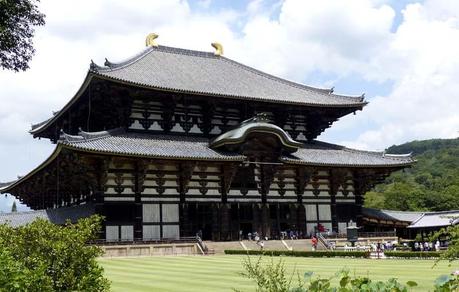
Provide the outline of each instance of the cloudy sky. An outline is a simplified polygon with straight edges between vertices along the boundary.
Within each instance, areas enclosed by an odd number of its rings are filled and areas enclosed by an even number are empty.
[[[458,137],[459,129],[459,0],[433,0],[427,1],[343,0],[228,1],[218,0],[186,1],[171,0],[167,1],[84,0],[77,1],[43,0],[39,7],[46,16],[46,25],[38,29],[34,41],[37,52],[26,73],[0,72],[0,181],[9,181],[32,170],[50,154],[54,147],[49,141],[34,139],[28,134],[31,124],[49,118],[52,111],[59,110],[77,91],[89,67],[90,59],[102,65],[105,57],[113,61],[123,60],[143,49],[145,37],[150,31],[160,34],[158,42],[163,45],[208,51],[213,51],[210,42],[219,41],[224,45],[225,56],[267,72],[295,81],[322,87],[335,87],[335,92],[350,94],[365,94],[370,104],[354,116],[345,117],[324,133],[320,139],[356,148],[381,150],[391,145],[417,139]],[[0,211],[9,211],[14,198],[10,196],[0,198]]]

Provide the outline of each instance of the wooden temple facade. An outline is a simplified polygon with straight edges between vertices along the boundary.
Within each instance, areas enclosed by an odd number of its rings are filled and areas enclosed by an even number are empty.
[[[105,216],[105,224],[101,238],[108,241],[127,240],[156,240],[193,236],[200,231],[204,239],[219,240],[237,240],[241,231],[244,235],[253,231],[271,238],[278,237],[281,231],[294,230],[305,236],[314,232],[319,226],[340,233],[344,232],[350,221],[362,223],[363,194],[392,172],[408,166],[414,161],[408,155],[389,155],[379,152],[361,151],[319,141],[315,138],[342,116],[361,110],[366,105],[363,96],[347,96],[335,94],[332,89],[319,89],[291,82],[259,71],[226,58],[219,54],[159,46],[153,43],[146,50],[133,58],[120,63],[105,62],[104,67],[92,63],[83,84],[75,96],[58,112],[46,121],[34,126],[31,132],[34,137],[50,139],[57,146],[50,157],[30,173],[0,190],[13,195],[33,209],[55,209],[88,206],[95,213]]]

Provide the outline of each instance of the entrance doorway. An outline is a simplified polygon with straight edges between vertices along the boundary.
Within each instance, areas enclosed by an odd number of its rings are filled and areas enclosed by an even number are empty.
[[[247,239],[248,237],[248,233],[253,233],[253,227],[252,223],[240,223],[240,229],[242,232],[242,237],[243,239]]]

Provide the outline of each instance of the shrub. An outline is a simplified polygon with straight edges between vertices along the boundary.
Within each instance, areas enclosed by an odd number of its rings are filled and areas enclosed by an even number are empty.
[[[247,250],[249,251],[241,250],[224,250],[225,254],[232,255],[236,254],[255,255],[261,255],[282,256],[305,257],[347,257],[364,258],[368,258],[370,255],[370,253],[366,251],[287,251],[271,250],[267,251],[257,250]]]
[[[44,291],[42,292],[52,291],[52,282],[50,277],[45,274],[45,268],[44,266],[31,270],[26,267],[20,262],[14,259],[8,251],[4,247],[0,247],[0,291]]]
[[[444,228],[437,232],[432,236],[432,240],[436,240],[441,238],[445,238],[449,240],[448,248],[442,255],[439,260],[447,260],[451,262],[459,259],[459,224],[458,224]],[[459,220],[459,218],[451,218],[451,220]]]
[[[436,279],[434,287],[436,292],[440,292],[459,291],[459,271],[455,271],[452,275],[443,275],[439,277]]]
[[[32,277],[26,281],[32,281],[31,285],[41,289],[14,289],[5,291],[47,291],[49,284],[52,291],[109,291],[109,281],[103,277],[103,270],[95,259],[103,253],[99,247],[87,245],[89,241],[95,239],[100,229],[102,217],[98,216],[91,217],[79,220],[77,224],[67,224],[62,227],[41,219],[35,221],[22,227],[14,228],[4,225],[0,225],[0,243],[3,261],[9,265],[9,272],[14,280],[10,285],[30,285],[22,282],[22,278],[13,277],[17,270],[25,275],[29,273]],[[15,261],[13,265],[10,260]]]
[[[257,291],[276,292],[286,292],[290,291],[299,292],[327,292],[338,291],[342,292],[365,291],[379,291],[404,292],[408,291],[409,287],[416,287],[417,283],[410,281],[405,284],[401,284],[394,278],[385,281],[374,281],[367,277],[351,277],[349,269],[344,269],[338,272],[333,276],[329,278],[314,277],[314,272],[306,272],[302,278],[298,272],[294,272],[290,277],[287,276],[284,263],[281,259],[276,264],[271,256],[269,263],[263,262],[261,255],[254,263],[250,257],[245,258],[243,262],[244,271],[240,274],[247,278],[254,280],[257,286]],[[338,285],[332,288],[332,280],[338,278]]]
[[[423,252],[403,251],[385,251],[384,253],[386,257],[403,258],[440,258],[442,254],[442,252],[433,252],[435,251],[427,252]]]

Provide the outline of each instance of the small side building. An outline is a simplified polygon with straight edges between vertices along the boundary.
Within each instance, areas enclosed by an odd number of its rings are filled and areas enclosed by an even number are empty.
[[[375,232],[384,233],[395,232],[398,237],[408,239],[414,239],[418,233],[425,237],[431,233],[439,230],[444,227],[457,224],[459,223],[459,210],[444,211],[432,212],[412,211],[383,210],[363,207],[362,212],[363,232]]]

